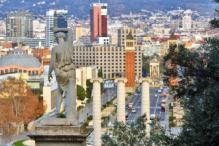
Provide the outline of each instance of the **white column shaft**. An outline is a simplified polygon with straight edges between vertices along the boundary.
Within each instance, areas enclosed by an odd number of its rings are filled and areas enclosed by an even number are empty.
[[[93,136],[93,144],[96,146],[101,146],[101,100],[100,83],[98,81],[94,81],[93,84],[93,129],[94,127]]]
[[[119,81],[117,84],[117,121],[122,122],[126,123],[125,122],[125,83],[123,81]]]

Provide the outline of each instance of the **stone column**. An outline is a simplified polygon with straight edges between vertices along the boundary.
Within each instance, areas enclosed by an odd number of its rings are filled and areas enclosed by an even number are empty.
[[[117,121],[122,122],[126,123],[125,122],[125,95],[126,93],[125,84],[127,81],[127,79],[125,78],[116,78],[115,81],[116,84],[117,82]]]
[[[141,108],[141,115],[146,114],[147,119],[147,123],[151,122],[150,121],[150,95],[149,84],[151,81],[151,79],[149,78],[141,78],[139,82],[142,83],[142,95],[141,99],[142,97]],[[147,129],[146,129],[148,133],[150,130],[150,126],[151,125],[147,124]]]
[[[93,145],[96,146],[101,146],[101,92],[100,83],[104,80],[101,78],[93,78],[92,77],[91,82],[93,82],[93,129],[94,127],[93,135]]]

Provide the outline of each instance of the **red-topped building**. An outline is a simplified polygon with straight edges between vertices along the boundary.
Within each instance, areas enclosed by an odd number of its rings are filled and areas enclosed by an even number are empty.
[[[106,37],[107,35],[107,3],[92,3],[90,6],[90,21],[91,37],[91,43],[95,42],[96,41],[96,37],[101,36],[102,36]]]

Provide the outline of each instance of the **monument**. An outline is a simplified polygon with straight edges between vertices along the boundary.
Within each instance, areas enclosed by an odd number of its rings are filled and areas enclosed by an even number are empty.
[[[150,76],[153,82],[158,82],[159,80],[159,75],[160,77],[159,71],[160,73],[159,68],[159,63],[161,63],[157,60],[156,55],[154,59],[150,61]]]
[[[57,39],[59,44],[52,49],[51,60],[49,68],[48,81],[52,78],[51,72],[54,71],[56,76],[56,78],[58,85],[58,92],[56,98],[56,111],[47,117],[43,119],[41,124],[36,127],[35,131],[28,135],[31,139],[35,140],[36,146],[43,146],[47,145],[62,146],[86,146],[86,139],[94,129],[85,130],[83,124],[80,124],[78,119],[79,117],[76,107],[77,90],[76,89],[76,78],[75,67],[73,63],[73,30],[66,28],[54,28],[53,30],[56,34]],[[61,103],[64,102],[65,118],[56,118],[60,113]],[[68,39],[65,41],[66,36],[65,33],[68,33]]]

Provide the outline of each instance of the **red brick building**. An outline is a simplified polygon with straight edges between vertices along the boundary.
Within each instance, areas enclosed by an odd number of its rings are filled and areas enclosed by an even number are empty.
[[[40,49],[36,48],[38,49],[33,49],[33,56],[38,59],[38,61],[42,63],[42,59],[44,56],[51,55],[51,51],[50,50],[46,48],[42,49]]]

